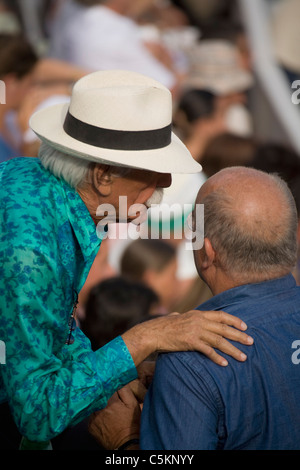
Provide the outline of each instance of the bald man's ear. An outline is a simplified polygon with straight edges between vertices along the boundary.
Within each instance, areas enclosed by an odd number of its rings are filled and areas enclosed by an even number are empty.
[[[216,253],[209,239],[205,237],[203,247],[204,253],[204,257],[202,261],[202,269],[206,269],[212,266],[214,263],[216,259]]]

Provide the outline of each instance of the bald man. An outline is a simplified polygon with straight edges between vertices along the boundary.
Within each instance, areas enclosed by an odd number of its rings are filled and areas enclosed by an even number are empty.
[[[300,289],[290,273],[296,263],[297,251],[297,216],[294,200],[285,183],[279,178],[253,169],[229,168],[214,175],[200,189],[196,203],[204,204],[205,222],[205,236],[203,248],[194,252],[195,263],[199,274],[209,286],[215,297],[200,306],[199,310],[224,310],[232,314],[240,312],[255,343],[248,351],[248,362],[243,364],[228,359],[228,366],[222,370],[212,364],[201,354],[194,352],[161,355],[157,363],[155,377],[144,404],[141,429],[141,449],[235,450],[239,449],[256,450],[299,450],[300,436],[299,404],[300,400],[300,338]]]
[[[197,310],[223,310],[234,315],[238,312],[248,327],[248,332],[254,339],[254,345],[247,350],[248,359],[244,364],[228,358],[228,367],[220,368],[199,352],[181,352],[160,355],[157,361],[154,379],[146,396],[141,419],[140,444],[129,439],[138,435],[139,415],[136,399],[126,387],[113,398],[109,409],[92,421],[92,430],[95,437],[99,437],[99,429],[102,429],[102,443],[108,443],[109,423],[119,424],[110,434],[116,436],[127,434],[132,449],[163,450],[299,450],[300,436],[299,404],[300,400],[300,292],[291,273],[297,258],[297,215],[294,200],[286,184],[279,178],[253,169],[227,168],[208,179],[198,193],[197,204],[204,204],[205,234],[203,247],[194,252],[195,263],[200,276],[210,288],[215,297],[200,306]],[[113,413],[118,413],[118,420],[112,420]]]

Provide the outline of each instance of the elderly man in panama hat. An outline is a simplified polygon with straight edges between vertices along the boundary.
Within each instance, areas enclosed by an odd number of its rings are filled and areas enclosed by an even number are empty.
[[[219,365],[224,364],[222,356],[215,351],[214,347],[242,361],[246,358],[224,338],[233,339],[246,345],[249,338],[242,330],[247,328],[239,319],[223,312],[190,312],[158,318],[136,326],[97,351],[92,351],[89,341],[76,325],[74,315],[78,294],[84,283],[101,243],[101,235],[95,230],[102,216],[97,211],[100,204],[110,204],[115,208],[116,220],[120,218],[119,197],[126,196],[128,204],[149,204],[155,191],[171,185],[171,173],[199,172],[201,168],[193,159],[186,148],[171,130],[172,108],[171,93],[164,86],[140,74],[118,71],[101,71],[85,76],[75,84],[70,104],[59,104],[36,113],[31,120],[31,126],[41,140],[40,158],[18,158],[1,164],[1,262],[0,339],[6,346],[5,364],[0,365],[0,413],[11,413],[19,433],[25,437],[27,443],[37,442],[36,447],[40,447],[71,425],[75,425],[96,410],[104,407],[115,391],[138,377],[137,367],[154,351],[200,350]],[[8,426],[0,430],[2,444],[8,437]],[[0,429],[6,422],[0,418]],[[127,216],[129,221],[136,216]]]

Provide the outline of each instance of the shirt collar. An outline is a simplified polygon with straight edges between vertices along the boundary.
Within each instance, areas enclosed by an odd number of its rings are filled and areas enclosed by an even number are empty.
[[[242,285],[225,291],[213,297],[199,306],[197,310],[207,311],[210,310],[223,310],[226,306],[236,304],[251,298],[251,299],[268,295],[288,290],[296,286],[296,282],[294,277],[291,273],[286,276],[279,278],[258,283]]]
[[[90,261],[96,254],[99,249],[102,239],[97,235],[95,222],[93,220],[86,206],[76,190],[63,180],[59,180],[64,193],[68,218],[80,247],[85,261]]]

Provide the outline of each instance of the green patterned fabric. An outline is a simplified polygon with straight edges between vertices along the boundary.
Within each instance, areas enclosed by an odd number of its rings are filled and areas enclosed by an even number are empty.
[[[0,403],[8,401],[20,432],[31,441],[45,442],[63,431],[67,426],[75,424],[97,409],[103,408],[112,394],[119,388],[137,377],[136,369],[129,352],[120,336],[96,352],[92,351],[89,341],[78,327],[71,333],[75,341],[71,344],[65,344],[69,334],[69,322],[77,295],[84,283],[101,242],[96,233],[96,227],[85,205],[77,192],[65,182],[56,178],[43,168],[39,160],[34,158],[19,158],[0,164],[0,199],[1,203],[0,250],[0,338],[6,344],[6,362],[0,365]]]

